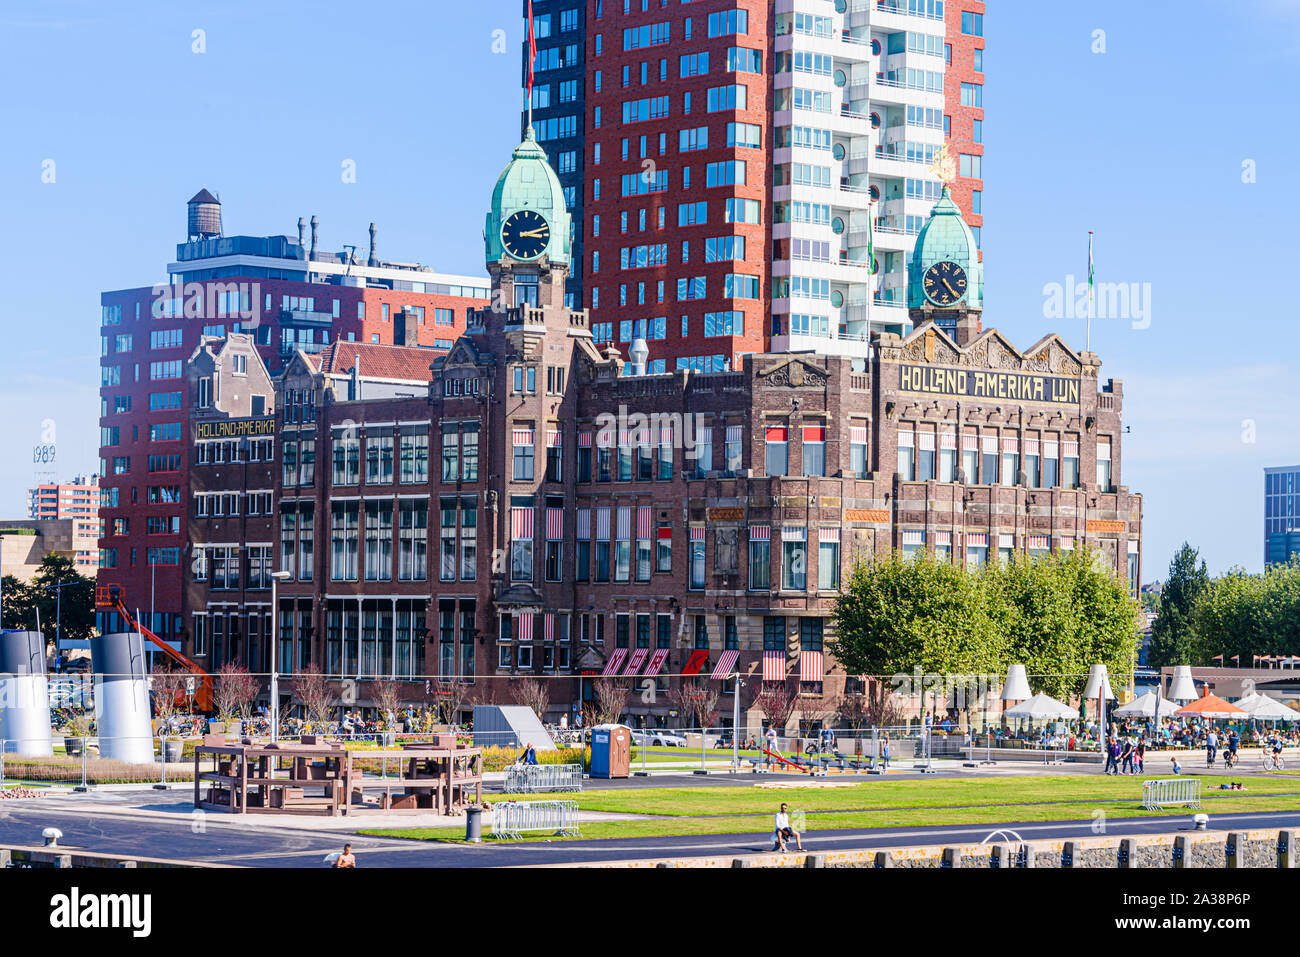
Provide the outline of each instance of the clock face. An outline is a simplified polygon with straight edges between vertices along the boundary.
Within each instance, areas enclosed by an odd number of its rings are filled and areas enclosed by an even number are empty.
[[[544,217],[532,210],[525,209],[512,214],[502,226],[501,237],[505,250],[515,259],[529,261],[538,258],[546,248],[550,238],[550,227]]]
[[[965,297],[968,283],[966,273],[962,267],[950,261],[944,261],[935,264],[928,269],[923,278],[923,286],[926,297],[935,304],[941,306],[951,306]]]

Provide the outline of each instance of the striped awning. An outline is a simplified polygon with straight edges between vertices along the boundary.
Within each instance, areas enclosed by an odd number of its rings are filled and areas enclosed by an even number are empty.
[[[544,640],[548,642],[554,641],[555,637],[554,629],[555,619],[555,614],[549,612],[544,614]]]
[[[836,527],[823,527],[819,529],[819,542],[824,543],[838,543],[840,540],[840,528]]]
[[[969,547],[987,547],[989,543],[989,537],[987,533],[966,532],[966,545]]]
[[[667,660],[669,655],[669,649],[656,649],[651,656],[648,664],[643,674],[644,677],[652,677],[657,676]]]
[[[548,431],[547,436],[547,446],[550,448],[557,448],[562,447],[562,433],[558,431]]]
[[[596,519],[596,541],[606,541],[610,540],[610,507],[598,507],[595,509]]]
[[[690,542],[701,542],[705,541],[705,528],[703,527],[692,526],[690,529]]]
[[[628,653],[628,649],[622,648],[614,649],[602,672],[602,676],[608,676],[617,675],[622,664]]]
[[[672,536],[672,527],[670,526],[660,526],[657,530],[657,538],[662,541],[666,540],[671,542]]]
[[[651,533],[653,513],[653,508],[649,506],[639,506],[637,510],[637,538],[642,540],[651,538]]]
[[[693,651],[683,667],[683,676],[693,676],[698,674],[708,664],[709,652],[707,649],[698,649]]]
[[[577,511],[577,536],[579,540],[589,540],[591,537],[591,512],[590,508],[579,508]]]
[[[728,678],[734,671],[739,654],[739,650],[727,650],[722,653],[711,675],[711,679],[719,680]]]
[[[1019,450],[1019,440],[1016,438],[1008,438],[1004,437],[1001,441],[1001,448],[1004,453],[1017,453]]]
[[[750,526],[750,541],[770,541],[770,526],[762,525],[764,526]]]
[[[534,531],[534,509],[526,507],[511,507],[511,538],[516,539],[529,539],[533,537]]]
[[[512,442],[514,446],[530,446],[534,445],[534,433],[532,429],[514,429],[512,432]]]
[[[1066,457],[1077,457],[1079,453],[1079,446],[1077,441],[1066,441],[1061,443],[1062,449],[1062,454]]]
[[[662,426],[659,431],[659,441],[660,445],[666,445],[671,446],[675,444],[675,434],[673,426],[670,425],[666,426]]]
[[[1025,451],[1027,455],[1038,455],[1040,451],[1040,441],[1036,439],[1025,439]]]
[[[823,682],[823,652],[819,650],[805,650],[800,653],[800,681],[805,682]]]
[[[515,633],[517,640],[524,642],[533,641],[533,619],[534,617],[532,613],[515,614]]]
[[[944,432],[939,435],[940,441],[940,448],[947,450],[955,450],[957,447],[957,437],[955,432]]]
[[[578,433],[578,448],[591,448],[593,443],[593,433],[589,431],[582,431]]]
[[[782,681],[786,678],[785,652],[778,650],[765,650],[763,654],[763,681]]]
[[[968,451],[978,451],[979,447],[979,437],[976,435],[963,435],[963,450]]]
[[[646,648],[637,648],[633,650],[627,666],[623,672],[623,676],[630,676],[635,674],[640,667],[645,661],[650,649]]]
[[[625,541],[631,538],[631,518],[632,506],[619,506],[617,509],[617,540],[621,541]]]
[[[1050,546],[1050,537],[1043,535],[1030,535],[1028,538],[1028,546],[1029,550],[1048,550]]]
[[[867,427],[854,426],[850,428],[850,440],[851,444],[860,444],[865,445],[867,442]]]
[[[552,541],[561,540],[563,537],[563,508],[546,508],[546,539]]]

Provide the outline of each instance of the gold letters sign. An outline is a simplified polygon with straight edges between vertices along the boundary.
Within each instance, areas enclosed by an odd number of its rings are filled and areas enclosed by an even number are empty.
[[[1086,522],[1087,532],[1092,533],[1110,535],[1115,535],[1123,533],[1126,528],[1126,522],[1118,520],[1105,520],[1091,519]]]
[[[943,395],[1073,404],[1077,405],[1080,400],[1080,379],[1066,378],[1027,373],[933,367],[904,364],[900,366],[900,391]]]

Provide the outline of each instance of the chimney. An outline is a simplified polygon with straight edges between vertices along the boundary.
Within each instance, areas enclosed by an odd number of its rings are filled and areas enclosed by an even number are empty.
[[[304,219],[300,216],[297,223],[298,235],[298,244],[300,248],[305,250],[305,234],[306,224]]]
[[[980,335],[981,329],[980,313],[969,310],[963,310],[956,322],[953,337],[958,346],[964,347]]]
[[[373,267],[379,265],[376,253],[376,225],[372,222],[369,226],[369,230],[370,244],[367,265]]]
[[[414,312],[408,308],[403,308],[394,316],[394,343],[399,346],[412,347],[418,347],[418,321]]]
[[[318,217],[314,215],[310,219],[311,234],[310,259],[314,260],[317,250],[317,241]]]

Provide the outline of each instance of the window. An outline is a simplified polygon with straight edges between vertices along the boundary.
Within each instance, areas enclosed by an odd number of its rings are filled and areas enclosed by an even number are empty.
[[[964,11],[961,14],[961,33],[965,35],[978,36],[983,37],[983,14]]]
[[[1097,449],[1097,464],[1096,477],[1098,490],[1104,492],[1112,492],[1113,488],[1111,483],[1112,479],[1111,444],[1109,439],[1098,440]]]
[[[730,35],[747,34],[748,30],[748,10],[729,10],[709,14],[707,18],[707,37],[714,37]]]
[[[782,529],[782,589],[805,590],[807,581],[807,543],[806,529],[787,526]]]
[[[788,456],[788,428],[784,426],[767,426],[765,432],[765,471],[768,476],[783,476],[787,474]]]
[[[825,446],[826,434],[825,425],[802,426],[802,453],[803,475],[808,476],[822,476],[826,474]]]
[[[839,588],[840,574],[839,549],[840,530],[836,528],[823,528],[819,530],[818,567],[818,588],[822,590],[830,590]]]
[[[754,590],[766,590],[770,588],[770,526],[750,526],[749,570],[750,576],[749,589]]]
[[[909,429],[899,431],[897,445],[897,468],[899,479],[903,481],[915,481],[915,457],[914,452],[915,434]]]
[[[534,432],[532,428],[514,428],[513,433],[513,478],[517,481],[531,481],[534,476]]]
[[[705,585],[705,555],[706,551],[705,532],[704,527],[691,527],[690,532],[689,555],[689,587],[693,589],[702,589]]]

